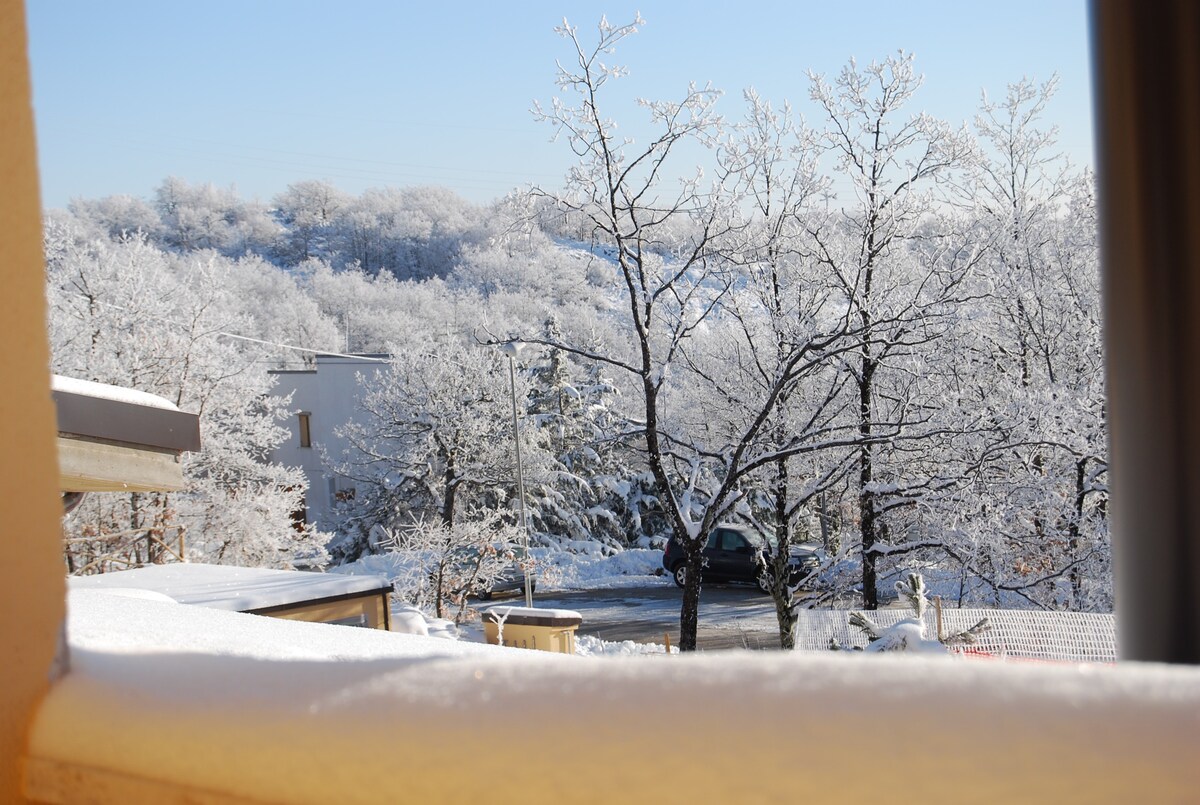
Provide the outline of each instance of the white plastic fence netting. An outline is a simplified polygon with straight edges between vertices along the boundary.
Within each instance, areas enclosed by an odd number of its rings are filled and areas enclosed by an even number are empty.
[[[986,616],[991,624],[991,630],[981,636],[975,644],[966,648],[964,653],[1033,660],[1112,663],[1116,661],[1115,617],[1111,614],[987,609],[942,609],[942,634],[948,635],[969,629]],[[862,631],[849,625],[850,610],[799,610],[796,631],[796,649],[801,650],[829,650],[831,639],[843,648],[865,647],[868,641]],[[883,629],[914,615],[910,609],[884,609],[864,613]],[[926,638],[937,636],[937,612],[931,605],[925,614]]]

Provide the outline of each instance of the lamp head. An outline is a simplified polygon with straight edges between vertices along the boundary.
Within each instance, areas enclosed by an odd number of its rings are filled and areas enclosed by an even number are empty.
[[[526,343],[514,340],[497,345],[498,349],[504,354],[511,358],[516,358],[523,352],[528,345]]]

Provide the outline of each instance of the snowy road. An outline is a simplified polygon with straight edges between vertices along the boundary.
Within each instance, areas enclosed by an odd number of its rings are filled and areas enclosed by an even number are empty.
[[[607,641],[631,640],[635,642],[663,644],[667,633],[673,646],[678,644],[681,591],[672,585],[658,584],[653,586],[535,594],[535,606],[575,610],[584,617],[578,634],[595,636]],[[741,648],[778,648],[777,618],[771,599],[750,586],[708,585],[702,590],[697,647],[702,650]]]

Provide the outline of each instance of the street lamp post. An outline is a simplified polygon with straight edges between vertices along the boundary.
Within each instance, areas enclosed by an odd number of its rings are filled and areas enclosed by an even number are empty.
[[[532,585],[529,567],[529,530],[526,509],[518,415],[515,388],[515,358],[525,345],[517,342],[509,342],[501,345],[500,349],[508,358],[510,378],[510,396],[513,426],[516,467],[516,477],[518,493],[518,504],[522,528],[524,555],[523,563],[525,602],[526,607],[532,607]]]

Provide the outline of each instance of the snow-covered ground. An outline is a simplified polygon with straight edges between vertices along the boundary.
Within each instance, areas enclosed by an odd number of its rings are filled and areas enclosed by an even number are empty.
[[[538,598],[561,591],[661,588],[673,586],[669,578],[658,573],[661,569],[662,551],[657,549],[632,549],[614,554],[600,550],[572,553],[535,548],[531,553],[539,563],[538,582]],[[457,625],[448,620],[435,618],[401,600],[395,600],[392,609],[393,630],[420,635],[437,636],[479,643],[484,641],[482,627],[476,619]],[[639,654],[664,654],[666,645],[628,641],[606,641],[594,636],[581,635],[576,642],[577,653],[582,656],[625,656]],[[330,570],[334,573],[356,576],[377,575],[393,579],[403,575],[405,558],[401,552],[372,555]],[[677,618],[678,604],[667,604]]]
[[[680,606],[678,592],[671,578],[663,572],[661,549],[630,549],[615,553],[595,543],[575,543],[572,551],[535,549],[531,552],[539,564],[535,606],[576,609],[583,615],[585,632],[601,623],[606,637],[621,637],[611,641],[595,635],[581,634],[577,641],[577,653],[584,656],[660,654],[667,650],[665,633],[677,634]],[[700,608],[700,622],[719,648],[777,645],[778,622],[773,601],[747,586],[706,586]],[[440,636],[472,642],[483,642],[483,630],[476,617],[459,624],[435,618],[396,597],[393,606],[393,629],[414,634]],[[402,552],[389,552],[330,569],[334,573],[353,575],[378,575],[393,579],[404,576],[406,557]],[[597,595],[579,596],[589,590]],[[479,601],[480,610],[490,605]],[[846,571],[840,566],[832,572]]]
[[[894,741],[872,762],[889,764],[884,780],[910,774],[923,801],[948,801],[946,791],[1000,801],[1132,801],[1151,786],[1151,801],[1192,801],[1200,682],[1194,669],[1134,664],[1117,667],[987,663],[822,653],[767,652],[590,661],[570,656],[328,625],[294,622],[94,591],[76,591],[69,600],[70,673],[52,687],[29,734],[28,759],[137,780],[147,776],[204,792],[217,786],[248,801],[376,802],[419,785],[426,801],[508,799],[532,775],[514,776],[508,736],[542,763],[536,770],[567,798],[609,801],[622,795],[645,801],[782,801],[796,775],[778,773],[805,759],[805,784],[830,792],[864,793],[848,784],[862,759],[844,748],[898,724],[921,739]],[[711,755],[699,786],[694,773],[664,777],[661,772]],[[711,752],[714,734],[759,738],[731,742],[737,752]],[[719,694],[727,707],[697,707],[695,703]]]
[[[670,579],[663,571],[662,562],[663,553],[661,549],[629,549],[613,555],[550,553],[541,558],[549,566],[547,590],[588,590],[634,588],[653,586],[672,586]]]

